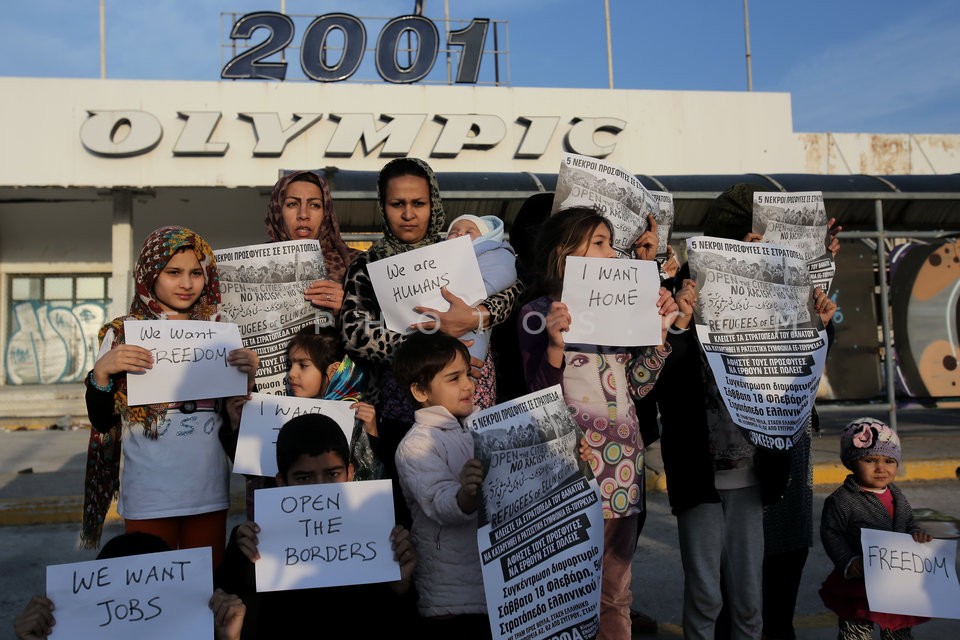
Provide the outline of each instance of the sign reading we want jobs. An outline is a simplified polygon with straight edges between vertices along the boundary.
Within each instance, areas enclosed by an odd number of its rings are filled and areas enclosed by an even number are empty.
[[[48,566],[46,574],[47,596],[55,605],[56,625],[53,638],[63,637],[110,640],[129,640],[210,639],[214,632],[213,615],[208,605],[213,589],[211,552],[209,547]]]

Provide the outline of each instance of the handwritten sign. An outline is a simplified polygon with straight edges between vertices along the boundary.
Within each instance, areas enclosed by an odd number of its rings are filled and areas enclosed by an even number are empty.
[[[387,328],[397,332],[407,332],[411,324],[424,320],[422,315],[414,311],[414,307],[420,306],[446,311],[449,307],[440,290],[445,287],[453,294],[463,299],[466,304],[473,306],[486,298],[486,291],[470,237],[463,236],[452,240],[441,242],[370,263],[367,267]]]
[[[349,443],[351,438],[355,419],[355,410],[350,408],[352,402],[326,400],[254,393],[243,409],[234,465],[234,473],[273,477],[278,472],[276,460],[276,440],[278,432],[287,421],[301,415],[313,413],[326,415],[334,420],[342,429]]]
[[[127,319],[124,323],[126,343],[146,348],[153,354],[154,366],[142,374],[129,373],[127,377],[129,405],[137,405],[245,395],[247,391],[247,375],[229,364],[227,358],[230,351],[244,347],[236,324],[218,322],[183,320],[140,321]]]
[[[656,305],[660,283],[656,262],[650,261],[609,258],[591,258],[568,256],[566,262],[561,300],[566,304],[571,315],[570,329],[563,338],[568,343],[575,343],[614,346],[635,346],[662,344],[661,321]]]
[[[394,560],[389,536],[394,524],[392,488],[389,479],[368,481],[304,485],[257,490],[254,495],[255,520],[261,528],[258,547],[261,557],[255,564],[257,592],[261,592],[395,581],[400,579],[399,563]]]
[[[916,543],[909,534],[867,529],[862,529],[861,536],[865,582],[870,610],[879,612],[941,618],[960,618],[960,586],[956,571],[957,540],[936,540],[926,543]]]
[[[213,615],[207,604],[213,591],[211,551],[209,547],[48,566],[46,573],[47,597],[55,603],[56,624],[50,638],[64,637],[111,640],[167,640],[174,638],[205,640],[213,637]]]

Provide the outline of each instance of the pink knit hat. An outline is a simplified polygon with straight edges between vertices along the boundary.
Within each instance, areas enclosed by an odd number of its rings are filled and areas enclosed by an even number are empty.
[[[854,463],[861,458],[869,455],[888,456],[894,458],[899,465],[901,461],[901,447],[899,438],[895,431],[882,421],[868,417],[860,417],[847,424],[841,432],[840,454],[843,465],[852,470]]]

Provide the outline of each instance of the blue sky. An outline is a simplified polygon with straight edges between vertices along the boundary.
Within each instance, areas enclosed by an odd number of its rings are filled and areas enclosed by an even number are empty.
[[[791,92],[795,131],[893,133],[960,133],[960,3],[955,0],[811,0],[797,2],[755,0],[749,4],[754,91]],[[746,89],[742,0],[610,0],[615,89],[738,91]],[[230,25],[220,12],[279,11],[280,0],[107,0],[107,74],[108,78],[217,80],[228,55],[220,51]],[[603,0],[449,0],[451,18],[487,17],[509,23],[509,81],[514,86],[602,88],[608,86]],[[0,48],[0,75],[51,77],[99,77],[99,0],[31,0],[4,3]],[[411,12],[414,0],[331,1],[286,0],[286,13],[313,16],[339,10],[359,16],[391,17]],[[288,81],[304,81],[296,52],[288,55]],[[425,0],[427,17],[443,18],[443,0]],[[374,55],[369,51],[357,78],[380,82],[368,63]],[[365,21],[371,48],[382,22]],[[297,18],[294,46],[310,19]],[[492,61],[484,59],[480,78],[492,77]]]

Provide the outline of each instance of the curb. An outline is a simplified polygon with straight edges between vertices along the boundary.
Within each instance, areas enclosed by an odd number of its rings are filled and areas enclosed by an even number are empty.
[[[79,527],[82,521],[83,496],[59,496],[57,497],[48,497],[0,500],[0,526],[16,526],[62,524],[75,524]],[[246,510],[245,494],[232,493],[229,514],[244,514]],[[105,522],[122,522],[122,517],[118,514],[116,502],[113,502],[106,516]]]
[[[917,460],[905,462],[899,471],[896,478],[897,483],[921,481],[937,481],[956,480],[960,471],[960,458]],[[840,486],[851,472],[840,463],[817,463],[813,465],[813,483],[814,487],[835,486]],[[667,489],[667,477],[662,471],[647,467],[645,471],[645,485],[648,492],[656,491],[664,493]]]

